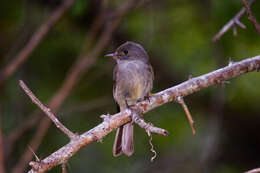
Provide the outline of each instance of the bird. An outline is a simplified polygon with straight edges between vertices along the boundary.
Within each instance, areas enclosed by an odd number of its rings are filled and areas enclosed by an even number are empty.
[[[139,101],[149,98],[150,92],[153,86],[154,74],[153,69],[150,63],[148,54],[143,47],[139,44],[131,41],[128,41],[118,47],[114,53],[108,54],[104,56],[112,58],[116,61],[116,66],[114,67],[113,76],[114,85],[113,86],[113,97],[119,108],[118,111],[122,111],[137,103]],[[133,130],[133,123],[129,121],[129,123],[122,125],[117,130],[113,147],[113,155],[116,157],[123,153],[128,156],[132,155],[134,151]]]

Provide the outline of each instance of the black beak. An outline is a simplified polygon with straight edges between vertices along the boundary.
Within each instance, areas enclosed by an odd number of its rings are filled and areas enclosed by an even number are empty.
[[[116,57],[115,53],[113,53],[105,55],[105,57],[114,58]]]

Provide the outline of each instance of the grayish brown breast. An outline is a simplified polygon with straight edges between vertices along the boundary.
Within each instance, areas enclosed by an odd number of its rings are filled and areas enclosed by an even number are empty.
[[[132,105],[136,103],[138,99],[141,99],[148,95],[152,88],[153,82],[153,73],[151,65],[139,60],[136,60],[132,61],[119,61],[114,71],[114,87],[113,94],[114,98],[119,105],[121,110],[126,108],[126,101],[128,105]]]

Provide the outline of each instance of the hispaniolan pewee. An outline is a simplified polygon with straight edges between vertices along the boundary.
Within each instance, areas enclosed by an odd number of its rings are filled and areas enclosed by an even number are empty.
[[[128,41],[117,48],[115,52],[105,56],[111,57],[116,60],[117,65],[115,66],[113,75],[114,83],[113,92],[113,96],[121,111],[136,103],[136,102],[145,98],[149,95],[153,85],[153,78],[154,78],[152,66],[150,64],[148,55],[144,49],[141,45],[133,42]],[[133,154],[134,150],[133,139],[133,123],[127,123],[117,129],[116,135],[113,148],[113,155],[118,156],[123,153],[129,156]]]

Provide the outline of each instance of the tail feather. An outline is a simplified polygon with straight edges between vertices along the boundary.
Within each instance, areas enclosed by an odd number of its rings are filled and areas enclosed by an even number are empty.
[[[127,156],[131,156],[133,154],[134,150],[133,133],[133,125],[132,123],[128,123],[124,125],[119,127],[117,130],[114,143],[113,150],[113,155],[116,157],[122,154],[123,153],[127,155]],[[117,103],[117,108],[118,112],[120,112],[120,108],[118,104]]]
[[[127,156],[131,156],[133,154],[134,150],[133,133],[133,125],[132,123],[129,123],[125,124],[123,128],[122,141],[122,149],[123,153],[127,155]]]
[[[123,130],[123,126],[122,126],[118,128],[116,133],[113,149],[113,155],[116,157],[122,154],[122,140]]]
[[[132,123],[128,123],[122,126],[117,129],[116,135],[113,148],[113,155],[116,157],[122,154],[123,153],[127,155],[127,156],[131,156],[132,155],[134,151],[133,134],[133,125]]]

